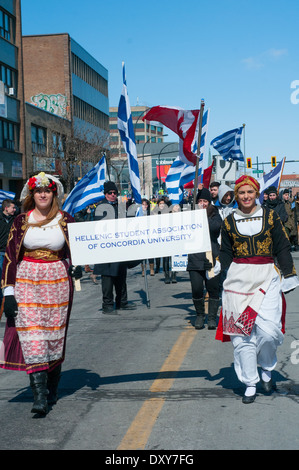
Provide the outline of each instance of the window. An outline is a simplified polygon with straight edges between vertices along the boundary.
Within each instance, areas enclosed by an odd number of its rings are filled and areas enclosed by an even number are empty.
[[[19,126],[16,124],[12,122],[4,120],[0,120],[0,148],[1,148],[14,151],[18,150],[19,144],[18,140],[19,140],[18,134],[19,132]]]
[[[15,36],[14,32],[15,30],[15,19],[2,10],[0,10],[0,36],[4,38],[9,41],[14,42]]]
[[[100,92],[105,96],[108,97],[108,83],[106,79],[105,79],[93,69],[90,67],[76,55],[72,53],[72,72],[87,83]]]
[[[57,157],[60,158],[64,158],[65,148],[65,136],[57,133],[53,133],[52,136],[53,154],[53,158]]]
[[[32,125],[31,126],[31,137],[32,149],[32,153],[37,154],[46,154],[46,129],[38,126]]]
[[[1,75],[0,76],[1,81],[9,88],[11,87],[16,88],[16,71],[10,68],[3,64],[0,64]]]
[[[109,116],[103,113],[99,110],[90,105],[84,101],[80,100],[79,98],[74,96],[74,116],[82,120],[90,123],[99,128],[104,130],[109,131]]]

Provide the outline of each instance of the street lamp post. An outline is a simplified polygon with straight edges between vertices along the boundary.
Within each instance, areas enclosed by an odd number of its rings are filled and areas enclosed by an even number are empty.
[[[172,145],[173,145],[173,142],[166,144],[160,151],[158,157],[159,174],[159,189],[161,189],[161,174],[160,161],[160,157],[162,152],[167,146]]]
[[[143,154],[143,162],[142,160],[143,166],[143,192],[145,195],[145,161],[144,159],[145,155],[144,153],[146,144],[155,136],[151,135],[144,144],[143,147],[142,156]],[[168,136],[168,134],[164,134],[159,137],[163,137]],[[159,166],[159,170],[160,172],[160,168]]]

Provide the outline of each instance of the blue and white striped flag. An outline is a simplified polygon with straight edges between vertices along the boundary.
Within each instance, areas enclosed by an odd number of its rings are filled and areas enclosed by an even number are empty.
[[[240,147],[241,138],[243,129],[243,125],[242,127],[231,130],[226,132],[215,138],[211,141],[211,145],[217,150],[224,160],[238,160],[243,161],[244,157]]]
[[[140,181],[135,138],[133,125],[131,111],[127,89],[124,62],[123,65],[123,87],[118,109],[118,128],[123,145],[128,157],[128,161],[130,180],[133,198],[137,204],[141,204],[141,200]]]
[[[166,186],[170,201],[174,204],[178,204],[182,201],[184,193],[184,185],[193,180],[194,180],[195,176],[196,166],[186,164],[181,161],[180,157],[177,157],[171,166],[169,170],[165,180]],[[202,175],[203,161],[202,157],[200,157],[199,162],[198,172],[198,176]]]
[[[7,199],[14,200],[16,195],[15,194],[15,193],[8,191],[0,190],[0,206],[4,200]]]
[[[285,156],[278,165],[272,170],[268,173],[266,174],[262,177],[257,179],[260,185],[260,194],[259,201],[261,205],[263,202],[263,198],[265,190],[271,186],[275,186],[276,189],[278,189],[280,185],[280,182],[283,171],[285,160]]]
[[[67,198],[63,206],[63,210],[64,210],[73,216],[77,212],[92,204],[104,199],[104,184],[106,176],[106,159],[104,154],[101,159],[75,186]]]

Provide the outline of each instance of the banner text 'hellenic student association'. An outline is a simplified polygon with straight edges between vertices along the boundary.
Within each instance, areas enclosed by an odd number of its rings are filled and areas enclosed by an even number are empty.
[[[211,247],[206,210],[190,211],[149,216],[75,223],[68,224],[72,261],[73,265],[98,264],[134,260],[139,260],[193,253],[210,251]]]

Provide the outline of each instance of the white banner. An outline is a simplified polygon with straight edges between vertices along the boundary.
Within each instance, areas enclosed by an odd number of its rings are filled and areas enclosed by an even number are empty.
[[[166,214],[89,222],[81,222],[68,224],[68,228],[72,259],[73,265],[99,264],[124,261],[164,257],[176,255],[210,251],[211,247],[206,209]]]

